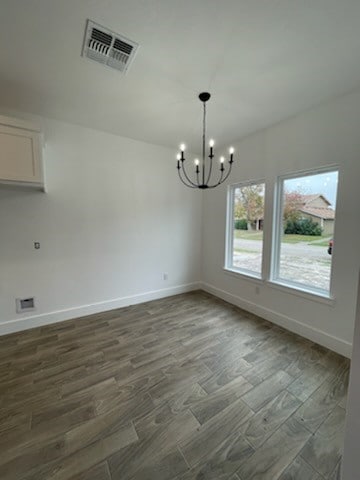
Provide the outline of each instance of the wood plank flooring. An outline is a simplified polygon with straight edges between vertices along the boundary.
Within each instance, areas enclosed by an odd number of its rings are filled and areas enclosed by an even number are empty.
[[[333,480],[340,477],[340,470],[349,364],[346,359],[203,292],[193,292],[152,302],[0,337],[0,479],[5,480],[267,480]]]

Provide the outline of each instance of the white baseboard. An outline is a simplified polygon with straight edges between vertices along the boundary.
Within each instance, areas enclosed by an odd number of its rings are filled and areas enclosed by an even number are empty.
[[[261,317],[292,332],[297,334],[338,353],[348,358],[351,358],[352,348],[352,344],[296,320],[267,308],[258,305],[233,294],[227,292],[205,282],[200,282],[200,288],[205,291],[243,309]]]
[[[0,323],[0,336],[37,327],[55,323],[71,319],[93,314],[137,304],[199,289],[200,287],[200,282],[193,282],[195,283],[186,284],[143,293],[139,294],[81,306],[56,311],[42,314],[29,316]]]
[[[205,282],[195,282],[192,283],[115,299],[42,314],[25,317],[4,322],[0,324],[0,336],[71,319],[115,309],[146,302],[199,289],[202,289],[207,292],[243,309],[255,314],[303,337],[315,342],[351,359],[352,344],[284,315],[267,308],[257,305],[236,295],[227,292]]]

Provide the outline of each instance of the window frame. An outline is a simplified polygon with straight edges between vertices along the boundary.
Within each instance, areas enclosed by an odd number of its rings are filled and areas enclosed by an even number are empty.
[[[327,299],[333,299],[332,290],[333,264],[333,254],[331,260],[330,279],[329,290],[324,289],[280,277],[281,237],[282,239],[283,223],[284,193],[284,184],[286,180],[335,172],[340,176],[340,170],[338,165],[331,165],[329,166],[304,170],[278,176],[275,185],[273,210],[272,233],[271,258],[270,269],[270,275],[269,282],[277,286],[310,294]],[[336,220],[336,214],[337,208],[335,208],[335,221],[333,238],[335,238]],[[338,194],[338,186],[337,184],[336,198]]]
[[[264,239],[262,243],[262,253],[261,270],[259,273],[248,269],[236,267],[233,266],[233,260],[234,230],[233,226],[234,216],[234,206],[235,190],[242,187],[263,184],[264,186],[264,225],[265,223],[265,212],[266,192],[267,188],[265,178],[253,180],[248,180],[229,185],[227,189],[227,207],[226,212],[225,253],[224,270],[232,274],[245,276],[245,277],[256,281],[264,281]]]

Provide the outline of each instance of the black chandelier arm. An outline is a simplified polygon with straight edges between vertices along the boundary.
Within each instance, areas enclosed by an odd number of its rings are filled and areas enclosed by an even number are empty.
[[[222,182],[223,184],[222,176],[223,178],[223,171],[221,171],[220,176],[218,182],[213,184],[214,185],[208,185],[208,188],[214,188],[221,184]]]
[[[219,171],[221,172],[220,175],[218,183],[219,186],[222,182],[223,184],[223,180],[224,170],[223,168]]]
[[[186,160],[182,161],[182,164],[180,169],[182,170],[185,178],[189,184],[193,185],[195,188],[199,186],[195,183],[189,178],[185,169],[184,162]]]
[[[223,177],[224,173],[224,170],[221,170],[221,173],[218,182],[212,185],[209,185],[208,188],[214,188],[225,182],[229,176],[231,172],[232,168],[232,163],[234,162],[229,162],[229,169],[225,177]]]
[[[178,168],[178,174],[181,181],[184,185],[190,188],[198,188],[198,185],[197,185],[189,180],[184,169],[182,169],[184,172],[186,178],[189,182],[190,183],[186,183],[182,177],[181,172],[181,168]]]
[[[208,176],[206,182],[206,184],[208,184],[210,180],[212,171],[213,157],[213,155],[211,154],[209,155],[210,161],[210,163]]]
[[[232,168],[233,162],[229,161],[229,165],[230,165],[228,172],[225,177],[222,181],[223,182],[225,182],[229,176],[231,172]]]

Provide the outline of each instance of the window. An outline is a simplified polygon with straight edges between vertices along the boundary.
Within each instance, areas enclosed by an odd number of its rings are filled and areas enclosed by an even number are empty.
[[[272,279],[277,282],[296,288],[328,296],[330,291],[331,268],[334,245],[333,239],[335,220],[338,176],[338,171],[320,171],[280,179],[278,185],[277,209],[274,236],[273,266]]]
[[[226,254],[226,268],[235,271],[260,278],[262,270],[263,234],[264,210],[265,184],[262,182],[249,182],[249,183],[231,186],[229,190],[228,205],[227,251]]]

